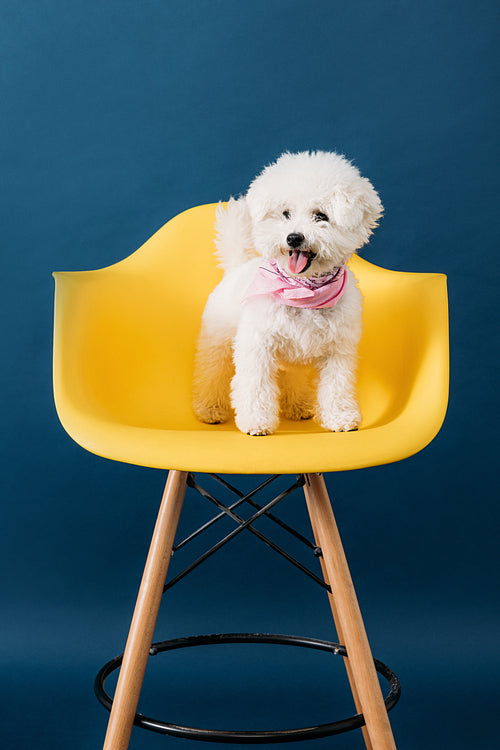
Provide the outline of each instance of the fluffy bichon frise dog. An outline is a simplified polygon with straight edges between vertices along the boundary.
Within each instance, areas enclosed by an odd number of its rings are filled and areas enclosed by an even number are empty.
[[[362,420],[356,396],[357,349],[361,334],[362,295],[346,262],[369,238],[384,209],[371,183],[344,157],[332,152],[285,153],[254,180],[245,196],[218,207],[216,223],[218,256],[225,271],[224,277],[211,294],[204,310],[195,366],[193,408],[199,420],[213,424],[227,421],[233,409],[237,428],[250,435],[269,435],[277,429],[280,415],[296,420],[314,417],[324,428],[334,431],[356,430]]]

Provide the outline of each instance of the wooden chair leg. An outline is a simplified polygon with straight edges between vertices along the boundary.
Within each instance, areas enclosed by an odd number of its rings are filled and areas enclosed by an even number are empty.
[[[348,658],[344,658],[344,662],[354,701],[357,713],[362,713],[362,709],[354,679],[352,672],[350,661]],[[344,644],[344,637],[336,606],[335,600],[332,593],[328,593],[329,601],[334,621],[339,643]],[[313,519],[315,516],[311,509],[310,482],[308,477],[304,487],[304,491],[309,512],[315,542],[318,547],[321,547],[318,534]],[[362,729],[366,750],[373,750],[373,748],[366,725]],[[319,558],[325,582],[330,585],[326,568],[323,556]]]
[[[187,472],[170,471],[156,523],[131,624],[115,693],[103,750],[125,750],[128,746],[153,636],[164,585],[186,488]]]
[[[396,750],[394,739],[373,659],[342,544],[327,491],[323,476],[309,473],[306,477],[305,494],[312,526],[317,542],[322,551],[322,564],[326,573],[326,580],[331,586],[333,595],[330,599],[339,638],[346,648],[348,656],[348,673],[357,710],[363,713],[366,724],[365,740],[368,748],[375,750]]]

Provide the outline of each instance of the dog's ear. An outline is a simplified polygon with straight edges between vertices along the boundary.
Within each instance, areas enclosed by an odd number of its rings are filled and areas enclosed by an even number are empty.
[[[383,206],[377,193],[368,179],[361,177],[355,186],[350,186],[336,192],[333,198],[332,206],[333,219],[341,229],[354,230],[362,226],[367,230],[368,236],[374,228],[378,225],[378,221],[383,212]]]
[[[245,197],[237,199],[230,198],[227,204],[219,203],[216,212],[215,228],[216,232],[216,255],[225,271],[238,267],[253,257],[258,255],[253,248],[252,229],[252,223]]]

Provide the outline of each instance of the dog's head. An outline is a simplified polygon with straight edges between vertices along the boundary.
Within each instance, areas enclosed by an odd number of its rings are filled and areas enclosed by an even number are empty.
[[[379,196],[369,181],[344,157],[332,152],[302,152],[297,154],[286,153],[266,168],[252,183],[246,196],[246,202],[251,219],[255,248],[264,258],[273,259],[290,274],[303,276],[322,275],[344,262],[357,250],[367,242],[383,211]]]

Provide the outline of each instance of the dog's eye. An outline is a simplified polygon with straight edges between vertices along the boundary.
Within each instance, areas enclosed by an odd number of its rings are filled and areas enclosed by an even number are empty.
[[[286,219],[290,219],[290,217],[291,215],[289,210],[285,210],[281,213],[283,213],[283,215]]]
[[[328,217],[325,213],[318,211],[314,213],[314,220],[317,222],[327,222],[329,221]]]

